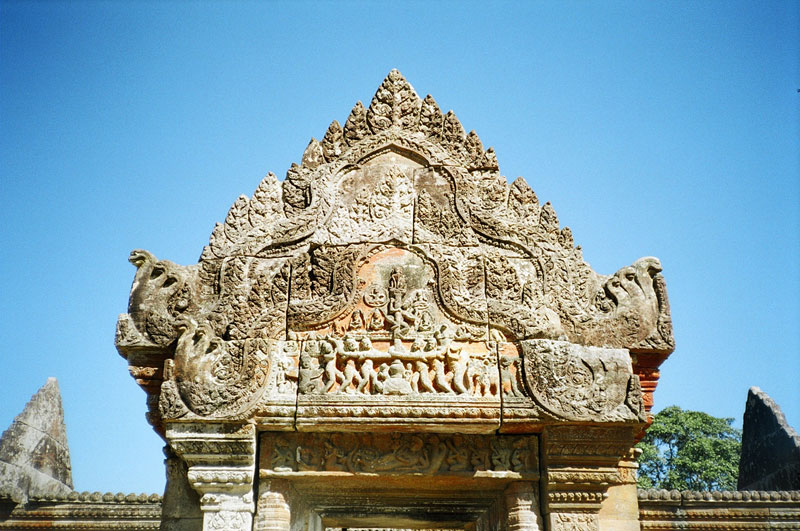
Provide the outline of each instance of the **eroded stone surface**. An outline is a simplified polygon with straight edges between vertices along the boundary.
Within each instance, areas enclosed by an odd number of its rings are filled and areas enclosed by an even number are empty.
[[[21,503],[31,497],[66,495],[72,491],[72,482],[70,458],[60,392],[55,378],[49,378],[45,384],[32,398],[0,438],[0,492]]]
[[[752,387],[749,391],[744,415],[742,441],[742,451],[739,469],[738,490],[800,490],[800,436],[787,422],[780,408],[767,394],[757,387]]]

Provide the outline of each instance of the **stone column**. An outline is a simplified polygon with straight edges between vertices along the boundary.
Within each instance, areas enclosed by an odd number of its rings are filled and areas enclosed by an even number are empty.
[[[639,427],[548,426],[543,433],[543,477],[544,515],[549,531],[597,531],[601,529],[599,512],[609,486],[621,484],[618,466],[621,458],[627,454]]]
[[[505,502],[507,514],[506,519],[506,527],[508,531],[538,531],[543,530],[537,493],[539,487],[532,482],[516,482],[509,485],[505,491]]]
[[[282,480],[266,481],[268,480],[260,480],[259,485],[259,494],[257,504],[256,520],[254,526],[254,531],[290,531],[291,525],[292,513],[287,493],[287,487]]]
[[[255,466],[255,428],[252,424],[185,423],[172,422],[167,425],[166,431],[167,439],[173,451],[185,461],[188,467],[188,481],[200,496],[204,531],[219,530],[242,531],[252,529],[254,508],[253,493]]]

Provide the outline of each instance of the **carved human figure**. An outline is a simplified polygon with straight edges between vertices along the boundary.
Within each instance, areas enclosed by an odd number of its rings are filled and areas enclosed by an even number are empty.
[[[272,458],[272,469],[278,472],[285,472],[293,470],[296,457],[288,443],[288,442],[277,438],[273,447]]]
[[[299,471],[311,471],[318,470],[322,463],[322,456],[318,455],[314,448],[310,447],[308,448],[298,445],[295,452],[295,456],[297,467]]]
[[[385,383],[389,376],[389,364],[384,362],[379,365],[377,369],[377,375],[376,379],[373,393],[381,394],[384,393]]]
[[[372,359],[367,358],[362,362],[360,370],[361,378],[356,391],[359,393],[367,393],[367,386],[370,386],[369,390],[373,393],[376,392],[378,381],[378,376],[376,371],[375,371]]]
[[[383,455],[376,459],[371,468],[376,471],[427,469],[430,463],[429,455],[423,451],[424,445],[423,440],[418,436],[414,435],[409,437],[399,437],[395,442],[395,447],[392,452]]]
[[[324,445],[323,466],[325,471],[346,471],[349,455],[353,451],[348,452],[344,444],[341,434],[335,433],[328,439],[324,439]]]
[[[355,331],[362,330],[366,328],[365,319],[363,313],[360,309],[357,309],[352,312],[350,321],[348,326],[348,330]]]
[[[389,281],[389,300],[387,310],[386,320],[391,324],[391,329],[393,337],[403,337],[412,327],[415,320],[415,315],[404,306],[403,302],[407,287],[406,279],[402,269],[398,267],[394,267],[391,271]]]
[[[434,393],[436,392],[430,377],[430,367],[427,361],[421,360],[415,360],[416,372],[419,376],[418,381],[422,391]]]
[[[456,434],[446,440],[448,451],[446,462],[450,471],[455,472],[464,471],[468,470],[470,465],[469,460],[469,451],[465,445],[463,436]]]
[[[339,393],[353,393],[352,385],[355,384],[356,388],[360,387],[361,382],[361,378],[357,369],[356,368],[354,359],[348,359],[344,369],[344,377],[339,389]]]
[[[369,319],[368,328],[371,331],[382,331],[385,327],[385,318],[382,312],[379,308],[375,308],[372,312]]]
[[[511,470],[511,451],[505,439],[492,439],[491,444],[492,449],[491,458],[491,463],[494,470]]]
[[[426,471],[429,474],[435,474],[442,466],[448,453],[448,446],[436,435],[431,435],[428,439],[427,445],[429,456],[429,464]]]
[[[324,391],[326,393],[330,392],[337,384],[343,382],[346,376],[337,368],[337,354],[333,342],[325,341],[321,341],[319,346],[320,352],[325,363],[325,373],[327,382]]]
[[[515,440],[512,444],[510,459],[511,470],[518,472],[522,472],[528,468],[528,441],[522,438]]]
[[[323,466],[325,471],[344,471],[347,469],[343,462],[345,457],[339,447],[335,445],[332,440],[324,440],[325,452],[323,458]]]
[[[325,371],[319,367],[319,361],[316,357],[315,347],[313,345],[316,343],[311,341],[306,344],[303,352],[300,357],[299,382],[300,392],[304,394],[315,394],[321,392],[324,386],[321,378]]]
[[[520,397],[524,395],[520,390],[517,381],[517,376],[511,372],[511,367],[513,366],[517,367],[517,374],[519,374],[518,363],[519,359],[506,356],[500,356],[500,367],[502,387],[505,394],[510,394],[511,396]],[[506,387],[510,388],[510,391],[506,391]]]
[[[437,390],[447,393],[452,394],[454,393],[447,380],[447,376],[445,373],[445,365],[443,360],[437,357],[432,361],[434,369],[435,375],[434,381],[435,387]]]
[[[470,463],[476,471],[490,470],[490,453],[488,449],[482,448],[476,448],[472,451],[470,459]]]

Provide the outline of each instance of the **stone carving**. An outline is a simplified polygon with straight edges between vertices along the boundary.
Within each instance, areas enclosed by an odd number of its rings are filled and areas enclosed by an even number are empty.
[[[181,266],[135,250],[130,259],[137,267],[128,310],[118,321],[117,347],[148,394],[149,419],[189,467],[186,478],[201,495],[204,529],[252,528],[255,438],[261,432],[261,478],[286,488],[286,496],[259,482],[259,528],[277,525],[304,526],[294,513],[297,503],[314,505],[297,478],[332,475],[357,484],[367,475],[419,475],[432,485],[482,478],[492,499],[451,501],[459,516],[447,526],[467,524],[463,515],[473,510],[486,529],[538,526],[538,438],[531,433],[542,433],[545,457],[541,498],[551,529],[597,529],[597,514],[607,487],[622,481],[617,465],[644,424],[660,363],[674,348],[670,309],[659,260],[646,256],[608,276],[593,271],[549,202],[542,203],[521,177],[510,183],[501,175],[494,150],[429,95],[422,99],[397,70],[391,71],[366,107],[357,101],[343,125],[334,119],[319,141],[313,137],[281,182],[270,172],[250,196],[240,196],[213,231],[197,265]]]
[[[234,531],[249,529],[249,519],[243,512],[227,511],[215,511],[204,529]]]
[[[431,434],[359,434],[349,433],[279,434],[264,433],[261,437],[261,469],[275,475],[314,471],[361,473],[445,475],[470,475],[480,471],[509,472],[526,475],[536,474],[538,470],[537,438],[533,437],[520,437],[514,436],[496,437],[462,434],[435,435]]]
[[[251,195],[238,197],[223,222],[215,227],[197,265],[179,266],[140,250],[130,258],[137,267],[127,314],[119,319],[117,344],[150,396],[151,419],[192,417],[237,418],[250,414],[293,418],[292,392],[305,414],[365,415],[379,407],[374,397],[389,397],[397,417],[436,411],[438,399],[462,408],[439,410],[436,415],[499,418],[500,396],[510,399],[508,411],[572,419],[601,418],[628,421],[639,419],[640,386],[627,367],[608,360],[561,366],[556,372],[536,367],[547,356],[532,352],[523,383],[521,356],[498,356],[498,346],[542,339],[643,352],[669,353],[674,346],[666,289],[658,259],[643,258],[609,276],[597,274],[585,263],[569,228],[561,226],[551,203],[542,203],[521,177],[510,184],[500,173],[493,148],[485,149],[476,132],[467,130],[452,111],[443,112],[429,94],[422,100],[398,71],[391,71],[366,108],[357,102],[343,126],[333,120],[319,142],[313,137],[282,183],[270,172]],[[588,370],[585,388],[562,378],[578,379]],[[551,383],[571,396],[543,391]],[[495,414],[481,408],[491,402]]]
[[[199,325],[191,319],[179,322],[178,329],[181,334],[177,343],[174,360],[168,360],[166,364],[164,390],[162,412],[168,418],[173,415],[178,401],[174,394],[176,389],[180,400],[188,409],[201,416],[234,415],[251,405],[265,388],[271,372],[271,359],[268,353],[268,342],[255,340],[224,341],[215,335],[207,324]]]
[[[331,336],[304,341],[300,358],[300,394],[393,395],[405,395],[435,393],[481,397],[496,397],[500,393],[493,352],[470,353],[464,345],[456,343],[446,336],[418,338],[409,344],[396,338],[393,342],[382,341],[373,344],[368,335],[346,335],[342,338]]]
[[[145,340],[160,345],[166,345],[174,341],[177,336],[176,325],[183,315],[191,315],[198,307],[198,301],[195,299],[197,268],[180,266],[169,261],[156,259],[151,253],[143,250],[134,250],[128,260],[137,267],[129,302],[128,312],[138,331]]]
[[[534,401],[556,417],[571,420],[590,420],[595,419],[620,420],[645,419],[638,377],[632,373],[629,356],[626,351],[577,346],[570,343],[546,340],[530,340],[521,342],[524,357],[523,361],[526,389]]]
[[[598,516],[593,513],[559,513],[550,514],[550,528],[554,531],[595,531],[599,529]]]
[[[414,129],[417,125],[420,101],[415,91],[397,70],[392,70],[378,89],[370,105],[367,115],[367,120],[372,131],[376,133],[394,126],[406,129]]]

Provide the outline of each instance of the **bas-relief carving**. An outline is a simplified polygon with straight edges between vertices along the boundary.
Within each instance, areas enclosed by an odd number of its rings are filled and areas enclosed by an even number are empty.
[[[563,353],[498,354],[498,350],[522,348],[529,339],[564,340],[576,344],[661,352],[672,350],[673,342],[666,290],[657,258],[644,258],[610,276],[598,275],[584,262],[568,228],[560,226],[552,205],[540,201],[522,178],[509,185],[499,172],[493,149],[485,150],[474,130],[467,134],[453,112],[443,113],[430,95],[421,100],[400,73],[391,71],[367,109],[358,102],[343,126],[333,121],[321,141],[313,140],[282,182],[269,173],[251,196],[237,199],[223,223],[216,226],[197,266],[180,266],[137,250],[130,257],[137,268],[127,316],[121,316],[117,342],[123,355],[141,348],[160,353],[165,361],[160,411],[166,417],[267,418],[271,406],[277,416],[292,417],[291,396],[306,400],[306,414],[324,416],[327,405],[339,404],[334,416],[371,415],[383,400],[394,401],[391,414],[399,417],[434,412],[438,400],[465,408],[442,416],[498,417],[483,408],[488,400],[497,409],[502,396],[505,411],[536,418],[638,420],[637,382],[613,356],[537,369],[537,363],[563,362]],[[611,376],[621,366],[626,382]],[[418,400],[418,406],[402,409],[408,400]],[[547,391],[549,384],[567,394]]]
[[[640,382],[637,375],[633,374],[628,350],[586,347],[563,341],[543,340],[525,340],[518,344],[498,342],[503,407],[504,431],[523,431],[531,427],[529,423],[549,419],[567,421],[617,422],[642,422],[646,419]]]
[[[537,403],[559,418],[584,421],[595,420],[608,421],[645,420],[640,387],[637,376],[632,373],[630,358],[626,350],[579,346],[570,343],[545,340],[521,341],[526,389]]]
[[[529,477],[538,475],[538,447],[536,438],[516,436],[492,437],[464,434],[357,434],[353,433],[287,434],[264,433],[261,437],[261,452],[260,469],[270,477],[288,475],[298,472],[330,472],[441,475],[472,475],[477,472],[507,472]]]
[[[550,513],[549,518],[551,531],[597,531],[599,528],[599,520],[597,514],[589,513]]]

